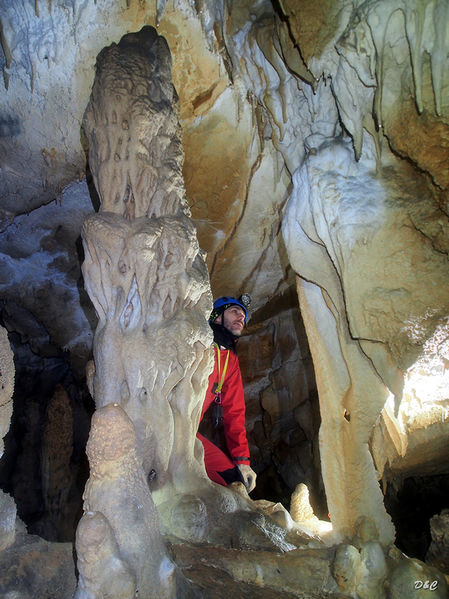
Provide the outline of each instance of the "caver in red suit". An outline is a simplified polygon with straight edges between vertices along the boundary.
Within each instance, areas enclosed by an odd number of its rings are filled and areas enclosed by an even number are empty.
[[[223,451],[202,434],[196,434],[203,444],[205,455],[205,468],[210,479],[219,484],[226,485],[236,481],[243,482],[250,492],[254,487],[256,476],[250,466],[250,456],[245,427],[245,405],[243,387],[238,358],[236,354],[236,343],[246,319],[246,306],[234,298],[226,297],[215,302],[210,321],[214,334],[214,346],[215,358],[214,369],[209,378],[208,386],[202,410],[201,421],[206,413],[211,414],[217,424],[217,408],[220,412],[227,452]]]

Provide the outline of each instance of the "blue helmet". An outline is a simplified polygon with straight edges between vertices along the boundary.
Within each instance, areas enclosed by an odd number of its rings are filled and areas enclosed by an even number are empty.
[[[233,297],[228,296],[224,296],[219,298],[215,301],[213,305],[213,309],[209,319],[210,322],[215,322],[218,317],[228,308],[233,305],[239,306],[244,310],[245,316],[245,324],[248,316],[247,308],[251,302],[251,297],[247,294],[242,294],[238,299]]]

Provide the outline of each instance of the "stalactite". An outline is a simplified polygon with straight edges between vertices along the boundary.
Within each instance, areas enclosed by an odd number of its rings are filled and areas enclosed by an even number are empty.
[[[162,19],[164,15],[166,7],[166,0],[156,0],[156,26],[159,26]]]
[[[423,43],[423,35],[424,17],[422,9],[427,3],[420,4],[418,0],[415,6],[408,5],[405,15],[406,21],[406,28],[407,38],[409,42],[411,54],[411,62],[415,86],[415,96],[418,112],[422,113],[423,109],[422,94],[422,65]]]
[[[284,26],[280,19],[276,15],[276,32],[277,34],[274,39],[274,43],[277,48],[279,55],[283,57],[286,65],[297,75],[304,81],[312,86],[313,89],[316,90],[317,81],[305,64],[298,47],[292,44],[291,39],[292,36],[288,30],[288,26]]]
[[[383,59],[385,46],[388,41],[388,28],[394,14],[399,10],[404,16],[404,29],[410,49],[410,60],[415,88],[415,101],[420,114],[423,110],[423,57],[426,52],[430,57],[434,95],[435,111],[438,116],[441,111],[441,97],[445,73],[446,56],[447,52],[445,48],[447,23],[449,12],[449,5],[443,0],[416,0],[412,3],[402,0],[398,4],[394,3],[368,6],[368,11],[364,16],[370,25],[378,57],[377,62],[381,64],[377,69],[378,92],[380,96],[376,102],[376,110],[379,116],[379,123],[382,124],[381,111],[381,90],[383,83]]]
[[[432,79],[434,89],[436,110],[437,115],[441,116],[443,97],[443,87],[445,72],[447,68],[447,25],[449,21],[449,4],[444,0],[437,0],[436,7],[434,11],[433,19],[435,31],[434,48],[431,57]]]
[[[9,82],[9,73],[7,73],[7,69],[9,69],[11,65],[12,60],[12,56],[6,36],[5,36],[3,24],[0,17],[0,42],[1,46],[5,59],[5,63],[3,69],[3,77],[4,81],[5,89],[8,90]]]
[[[402,31],[408,45],[408,56],[414,88],[415,103],[419,114],[423,113],[429,94],[423,87],[424,56],[429,55],[435,114],[440,117],[442,108],[442,96],[445,80],[447,23],[449,6],[446,2],[440,0],[404,2],[405,0],[382,2],[365,2],[355,10],[336,46],[339,57],[337,73],[333,75],[333,86],[344,125],[353,138],[356,159],[361,158],[363,135],[364,122],[372,115],[376,123],[377,131],[376,136],[380,138],[384,135],[383,124],[394,108],[390,105],[385,105],[385,86],[392,84],[385,78],[390,76],[391,68],[391,56],[395,46],[403,51],[400,40]],[[373,106],[368,98],[370,94],[370,87],[374,90]],[[349,75],[353,69],[360,81]],[[351,93],[353,97],[353,106],[348,105]],[[405,63],[402,68],[407,69]]]
[[[282,142],[284,135],[284,126],[287,121],[286,92],[286,79],[290,76],[287,71],[279,53],[280,49],[279,40],[275,40],[274,45],[272,37],[273,23],[271,18],[266,25],[262,23],[257,27],[255,36],[259,47],[263,55],[276,73],[279,79],[279,83],[277,89],[273,90],[271,85],[267,84],[267,89],[264,100],[266,105],[270,110],[273,119],[277,124],[279,131],[279,141]],[[276,105],[280,104],[281,110],[276,110]]]

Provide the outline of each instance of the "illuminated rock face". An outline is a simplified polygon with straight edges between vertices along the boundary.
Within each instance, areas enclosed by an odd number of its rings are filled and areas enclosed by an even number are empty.
[[[0,326],[0,358],[1,362],[0,373],[0,446],[0,458],[3,454],[4,450],[4,444],[3,439],[8,431],[13,408],[12,396],[14,388],[14,370],[13,355],[8,338],[6,329]]]
[[[448,280],[448,221],[446,203],[439,187],[447,188],[447,170],[439,161],[444,159],[448,112],[439,91],[449,85],[441,70],[441,41],[438,20],[442,7],[433,2],[426,5],[426,15],[433,18],[424,24],[424,14],[407,4],[390,2],[382,5],[367,2],[354,20],[342,12],[336,35],[338,55],[330,43],[307,62],[312,72],[320,73],[323,67],[333,74],[333,90],[342,121],[352,136],[352,145],[319,137],[311,138],[310,153],[293,177],[294,187],[283,228],[291,264],[297,273],[300,302],[316,371],[322,421],[320,439],[323,473],[330,512],[336,528],[347,534],[363,514],[373,519],[383,541],[393,538],[393,529],[385,512],[377,479],[399,473],[435,472],[444,455],[448,432],[444,415],[447,408],[447,380],[445,367],[449,337],[447,322],[449,307],[444,281]],[[436,151],[427,134],[420,138],[419,129],[432,122],[443,149]],[[429,177],[392,155],[385,140],[401,155],[408,155]],[[300,32],[300,10],[288,9]],[[432,80],[423,56],[427,50],[431,57]],[[384,135],[376,134],[371,114],[374,102],[374,116]],[[398,86],[398,69],[407,85]],[[408,117],[407,134],[400,121]],[[406,39],[412,49],[411,63]],[[413,151],[404,150],[411,143]]]
[[[430,430],[414,441],[414,432],[430,423],[428,415],[413,416],[408,382],[416,371],[422,378],[422,388],[437,376],[444,376],[444,356],[448,342],[447,317],[449,306],[444,284],[449,272],[441,229],[449,230],[449,223],[432,196],[432,191],[419,176],[397,164],[374,174],[376,163],[365,154],[357,164],[353,159],[351,147],[335,144],[308,159],[305,165],[294,177],[294,189],[284,226],[285,238],[293,267],[301,274],[298,285],[302,309],[316,370],[322,418],[320,437],[323,471],[330,511],[335,525],[351,529],[362,514],[371,514],[385,541],[393,532],[382,507],[382,499],[372,458],[368,450],[376,421],[389,394],[395,395],[398,406],[404,401],[403,444],[397,450],[405,456],[407,443],[412,453],[431,438]],[[447,430],[441,418],[441,409],[447,406],[447,396],[437,397],[430,392],[426,399],[441,407],[431,419],[439,423],[434,435],[442,441],[430,449],[433,463],[442,458]],[[379,465],[383,451],[381,437],[375,435],[374,450]],[[414,189],[421,187],[423,195],[418,206],[409,180],[414,177]],[[414,391],[423,403],[426,397],[415,382]],[[440,348],[430,341],[435,333],[440,339]],[[426,464],[426,459],[422,453],[417,463]],[[342,488],[348,490],[351,498],[346,498]]]
[[[89,142],[89,160],[96,187],[100,197],[102,211],[120,214],[129,220],[144,216],[151,217],[174,215],[188,212],[181,170],[183,158],[179,120],[177,111],[178,99],[171,77],[171,56],[165,39],[157,34],[154,28],[146,27],[137,35],[124,36],[119,45],[114,45],[104,50],[97,58],[96,75],[89,104],[84,117],[84,128]]]

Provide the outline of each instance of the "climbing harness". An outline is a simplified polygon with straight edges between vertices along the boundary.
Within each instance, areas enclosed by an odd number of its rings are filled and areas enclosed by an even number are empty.
[[[217,349],[218,375],[219,381],[213,384],[212,391],[214,393],[215,397],[213,401],[212,412],[212,425],[215,430],[223,425],[223,411],[221,393],[222,388],[225,378],[228,365],[230,351],[228,349],[225,362],[222,372],[221,369],[221,350],[217,343],[213,343]]]

